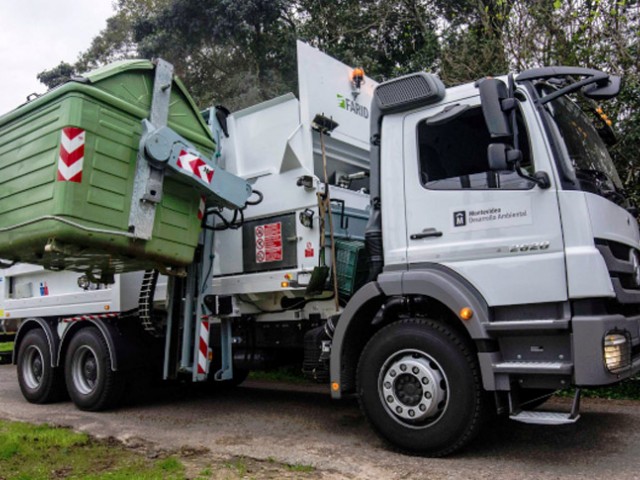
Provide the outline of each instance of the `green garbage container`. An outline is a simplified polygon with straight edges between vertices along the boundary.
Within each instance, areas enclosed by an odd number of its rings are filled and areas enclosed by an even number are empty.
[[[115,63],[89,73],[76,81],[71,81],[0,117],[0,258],[39,265],[52,269],[64,269],[101,274],[156,268],[166,271],[185,266],[192,261],[200,230],[201,216],[201,197],[195,188],[170,175],[165,176],[162,201],[157,207],[152,237],[147,241],[133,238],[128,230],[137,155],[142,128],[141,120],[149,116],[153,90],[154,66],[151,61],[135,60]],[[168,126],[188,140],[205,155],[211,155],[215,147],[209,129],[182,83],[175,78],[172,87]]]

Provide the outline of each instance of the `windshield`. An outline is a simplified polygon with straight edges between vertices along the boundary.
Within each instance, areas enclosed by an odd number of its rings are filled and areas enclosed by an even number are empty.
[[[591,121],[575,103],[565,97],[560,97],[546,104],[548,109],[564,142],[566,153],[583,190],[601,195],[618,202],[623,199],[621,194],[623,186],[616,169],[605,145]]]

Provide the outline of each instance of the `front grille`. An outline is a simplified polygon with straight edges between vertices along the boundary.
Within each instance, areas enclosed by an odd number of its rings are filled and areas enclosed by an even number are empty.
[[[616,295],[617,299],[620,303],[640,303],[640,287],[635,279],[637,272],[631,255],[634,250],[640,254],[637,249],[621,243],[602,239],[595,239],[595,245],[603,257],[607,266]]]

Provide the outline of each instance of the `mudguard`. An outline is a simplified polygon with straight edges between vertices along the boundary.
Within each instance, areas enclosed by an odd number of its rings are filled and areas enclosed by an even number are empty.
[[[349,351],[362,322],[371,322],[375,313],[371,314],[372,310],[378,310],[388,296],[419,295],[434,299],[446,306],[457,316],[461,309],[467,307],[472,309],[474,315],[468,320],[460,320],[473,340],[485,340],[490,339],[485,327],[489,321],[489,309],[482,296],[474,287],[452,270],[441,265],[428,264],[401,271],[387,271],[378,276],[377,281],[371,282],[362,287],[351,299],[342,313],[334,334],[332,344],[330,368],[331,388],[333,398],[341,398],[343,391],[349,391],[353,385],[353,376],[349,369],[353,370],[354,355]]]

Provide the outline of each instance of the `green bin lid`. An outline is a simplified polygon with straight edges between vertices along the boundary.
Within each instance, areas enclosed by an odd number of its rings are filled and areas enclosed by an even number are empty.
[[[148,60],[125,60],[112,63],[79,76],[35,99],[0,117],[0,127],[44,106],[68,94],[76,92],[88,95],[121,110],[125,111],[140,119],[148,118],[153,94],[154,64]],[[180,79],[174,76],[171,95],[168,124],[180,135],[213,151],[215,146],[211,133],[189,93]]]

